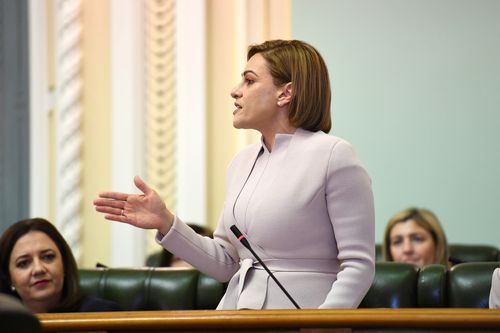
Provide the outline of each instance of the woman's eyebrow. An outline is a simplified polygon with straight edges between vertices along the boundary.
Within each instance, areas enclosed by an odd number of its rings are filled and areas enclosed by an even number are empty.
[[[15,258],[14,257],[14,262],[16,262],[20,260],[21,259],[29,258],[30,256],[28,254],[24,254],[19,256]]]
[[[254,75],[257,76],[259,75],[252,70],[246,70],[240,75],[243,76],[244,76],[249,73]]]

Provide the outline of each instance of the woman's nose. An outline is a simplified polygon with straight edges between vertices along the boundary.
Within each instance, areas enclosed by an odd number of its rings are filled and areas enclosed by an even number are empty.
[[[46,271],[45,266],[40,260],[36,259],[33,262],[33,274],[42,273]]]
[[[411,241],[409,240],[405,240],[403,243],[403,250],[405,253],[410,252],[412,252],[413,251],[413,247]]]
[[[235,98],[241,97],[241,93],[239,89],[239,84],[234,87],[233,88],[230,93],[231,97],[237,99]]]

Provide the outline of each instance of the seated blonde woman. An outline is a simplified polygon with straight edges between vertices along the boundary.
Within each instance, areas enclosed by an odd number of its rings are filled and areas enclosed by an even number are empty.
[[[385,230],[383,248],[384,260],[389,261],[410,263],[420,267],[431,264],[437,264],[448,265],[448,247],[445,234],[435,214],[426,209],[416,208],[411,207],[398,212],[389,220]]]

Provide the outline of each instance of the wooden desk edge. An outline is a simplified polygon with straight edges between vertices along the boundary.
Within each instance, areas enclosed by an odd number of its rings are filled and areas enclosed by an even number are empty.
[[[103,312],[97,313],[65,313],[41,314],[37,315],[44,331],[111,330],[144,330],[195,329],[199,328],[214,329],[248,328],[252,329],[279,328],[330,328],[341,327],[362,328],[395,327],[430,328],[500,328],[500,310],[451,308],[438,308],[436,309],[343,309],[321,310],[244,310],[234,311],[200,310],[172,311]]]

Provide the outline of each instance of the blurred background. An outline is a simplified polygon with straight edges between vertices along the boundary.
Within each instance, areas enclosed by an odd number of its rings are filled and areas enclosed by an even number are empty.
[[[331,134],[350,140],[373,180],[376,214],[376,237],[379,244],[387,221],[393,213],[409,206],[425,207],[437,213],[451,243],[470,243],[500,246],[500,221],[496,213],[500,195],[500,38],[500,2],[495,0],[348,0],[0,0],[0,231],[22,218],[41,216],[55,223],[69,242],[82,267],[92,267],[98,262],[111,266],[143,265],[146,255],[159,249],[152,238],[154,234],[107,221],[93,210],[92,200],[103,190],[134,191],[133,175],[140,175],[162,195],[168,205],[182,220],[215,228],[224,200],[225,171],[231,158],[241,148],[260,139],[258,133],[232,128],[233,102],[229,94],[246,63],[246,46],[275,38],[304,40],[316,46],[328,63],[333,90],[332,111],[333,127]]]

